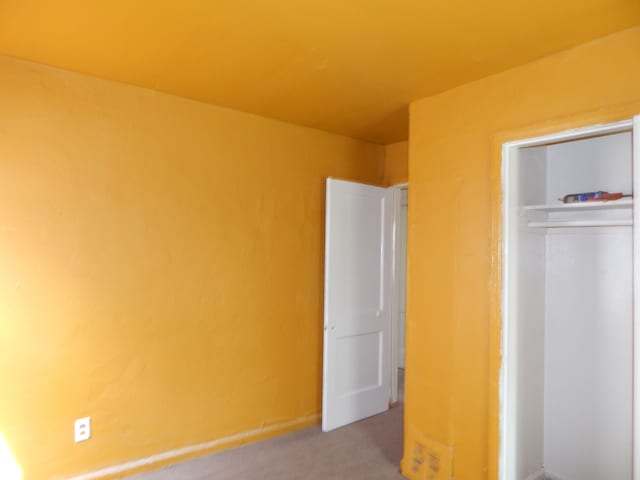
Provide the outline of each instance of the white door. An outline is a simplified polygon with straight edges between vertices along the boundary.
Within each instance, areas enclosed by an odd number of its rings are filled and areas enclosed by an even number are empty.
[[[326,199],[325,291],[322,430],[329,431],[388,409],[390,396],[390,358],[391,226],[392,203],[390,190],[351,182],[328,179]]]

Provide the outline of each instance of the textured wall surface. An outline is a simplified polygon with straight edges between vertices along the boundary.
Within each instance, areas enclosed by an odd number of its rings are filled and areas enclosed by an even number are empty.
[[[29,480],[71,475],[251,430],[276,426],[290,421],[315,422],[321,405],[321,369],[324,223],[324,182],[326,175],[382,184],[384,147],[135,88],[0,57],[0,386],[0,429]],[[90,414],[94,434],[89,442],[73,443],[73,419]]]
[[[410,113],[410,160],[408,291],[405,442],[404,473],[411,475],[418,437],[453,449],[453,474],[457,480],[497,479],[498,411],[498,368],[500,359],[499,292],[498,228],[492,231],[492,212],[500,212],[499,185],[500,143],[579,126],[623,119],[640,112],[640,28],[634,28],[414,103]]]

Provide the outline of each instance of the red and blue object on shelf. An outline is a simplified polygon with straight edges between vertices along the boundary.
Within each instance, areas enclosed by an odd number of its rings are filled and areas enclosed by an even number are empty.
[[[629,197],[632,195],[625,195],[621,193],[611,193],[603,191],[597,191],[595,192],[587,192],[571,194],[566,195],[562,198],[563,203],[576,203],[596,201],[604,201],[617,200],[624,197]]]

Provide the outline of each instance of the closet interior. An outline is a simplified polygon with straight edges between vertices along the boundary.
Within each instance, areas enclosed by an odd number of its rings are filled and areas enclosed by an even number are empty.
[[[503,363],[501,375],[501,480],[633,480],[633,323],[634,276],[633,261],[633,129],[630,121],[545,138],[506,144],[503,149],[504,234],[503,243]],[[564,203],[570,194],[601,191],[624,194],[622,198],[607,201],[597,200]]]

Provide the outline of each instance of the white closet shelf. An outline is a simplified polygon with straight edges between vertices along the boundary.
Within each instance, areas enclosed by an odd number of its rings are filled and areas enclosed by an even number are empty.
[[[630,219],[596,219],[592,220],[564,220],[532,221],[528,222],[528,227],[533,228],[560,228],[583,227],[619,226],[632,226],[634,222]]]
[[[522,214],[529,219],[527,226],[531,228],[560,228],[583,227],[628,226],[634,224],[631,217],[633,198],[625,198],[617,200],[573,203],[566,204],[530,205],[522,207]]]
[[[538,205],[529,205],[523,207],[523,213],[534,212],[561,212],[584,211],[606,210],[625,209],[629,209],[633,207],[633,198],[624,198],[617,200],[584,202]]]

